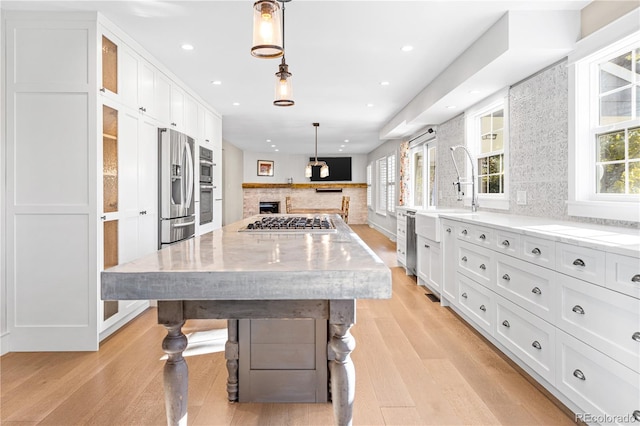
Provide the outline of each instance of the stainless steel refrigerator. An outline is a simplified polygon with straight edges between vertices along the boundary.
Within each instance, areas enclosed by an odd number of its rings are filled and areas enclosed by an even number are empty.
[[[190,238],[195,235],[194,176],[194,140],[186,135],[171,129],[160,128],[158,132],[159,138],[159,211],[159,248]]]

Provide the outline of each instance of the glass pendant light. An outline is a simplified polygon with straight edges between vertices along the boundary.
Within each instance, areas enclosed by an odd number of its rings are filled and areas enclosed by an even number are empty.
[[[312,169],[315,165],[320,167],[320,177],[325,178],[329,176],[329,168],[325,161],[318,161],[317,154],[317,130],[319,126],[319,123],[312,123],[315,128],[315,161],[310,161],[307,165],[305,169],[305,177],[312,178]]]
[[[283,52],[282,60],[278,70],[275,74],[276,78],[275,95],[275,99],[273,103],[276,106],[292,106],[296,103],[293,101],[292,88],[292,81],[291,79],[292,75],[289,71],[286,62],[285,55]],[[279,0],[283,2],[282,7],[282,45],[284,50],[285,42],[285,3],[291,0]]]
[[[280,6],[276,0],[259,0],[254,3],[253,34],[253,45],[251,49],[251,53],[254,57],[263,58],[276,58],[282,56],[284,51],[282,32],[281,15],[281,10]]]

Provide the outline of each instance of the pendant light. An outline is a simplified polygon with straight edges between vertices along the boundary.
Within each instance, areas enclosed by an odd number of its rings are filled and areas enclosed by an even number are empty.
[[[278,72],[275,73],[276,78],[275,95],[275,99],[273,103],[276,106],[292,106],[296,103],[292,99],[292,81],[291,79],[292,75],[289,71],[286,63],[284,50],[285,42],[285,7],[284,3],[291,0],[280,0],[282,3],[282,41],[283,51],[282,60]]]
[[[312,177],[312,169],[315,165],[320,167],[320,178],[325,178],[329,176],[329,168],[325,161],[318,161],[317,154],[317,134],[319,123],[312,123],[315,128],[315,161],[310,161],[307,165],[305,169],[305,177],[309,178]]]
[[[276,0],[259,0],[254,3],[253,26],[253,44],[251,49],[251,53],[254,57],[263,58],[276,58],[282,56],[284,51],[281,21],[281,11],[280,6]]]

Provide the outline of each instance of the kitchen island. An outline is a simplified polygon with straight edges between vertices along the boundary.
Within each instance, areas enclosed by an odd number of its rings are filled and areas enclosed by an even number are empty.
[[[383,299],[391,297],[391,274],[387,267],[337,215],[327,216],[333,229],[246,229],[248,225],[260,220],[258,216],[245,219],[212,232],[174,245],[139,259],[102,272],[102,300],[158,300],[158,320],[168,331],[161,345],[167,356],[164,375],[165,398],[168,424],[186,424],[188,376],[187,365],[182,354],[187,345],[187,339],[181,330],[186,319],[230,319],[229,336],[225,352],[229,374],[227,389],[231,400],[237,399],[238,379],[238,347],[236,319],[311,318],[328,320],[329,326],[327,349],[329,356],[331,394],[336,425],[351,425],[355,385],[355,374],[350,355],[356,344],[349,331],[355,320],[355,299]]]

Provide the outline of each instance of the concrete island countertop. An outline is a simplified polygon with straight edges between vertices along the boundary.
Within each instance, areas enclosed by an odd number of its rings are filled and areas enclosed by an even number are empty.
[[[305,299],[383,299],[391,297],[391,273],[380,258],[336,215],[330,215],[336,227],[335,232],[321,233],[305,233],[237,232],[261,216],[254,216],[226,226],[218,230],[179,243],[133,261],[102,271],[102,300],[282,300]]]

